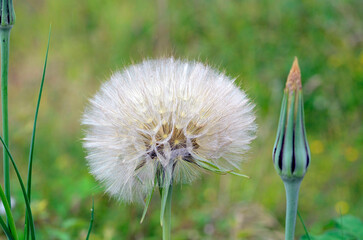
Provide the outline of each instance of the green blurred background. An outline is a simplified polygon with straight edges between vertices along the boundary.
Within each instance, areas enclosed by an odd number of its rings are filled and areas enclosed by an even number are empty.
[[[343,213],[363,217],[363,166],[362,161],[363,131],[363,5],[361,0],[340,1],[334,0],[271,1],[191,0],[178,1],[158,0],[23,0],[14,2],[17,19],[11,34],[9,93],[10,115],[10,145],[22,174],[26,177],[27,157],[35,107],[46,47],[49,24],[52,24],[51,44],[43,98],[41,103],[35,153],[33,189],[33,207],[39,239],[84,239],[87,232],[93,195],[95,202],[95,223],[91,239],[160,239],[161,233],[159,222],[159,197],[155,195],[143,224],[139,224],[143,206],[121,204],[103,194],[103,190],[88,172],[81,143],[82,133],[80,118],[87,101],[113,71],[143,59],[171,55],[185,59],[197,59],[224,71],[237,80],[256,104],[257,121],[259,126],[258,137],[252,145],[252,150],[243,166],[243,173],[252,176],[250,180],[232,176],[205,175],[191,185],[176,187],[173,202],[173,239],[281,239],[284,222],[285,195],[283,185],[273,167],[271,156],[285,81],[294,57],[298,56],[302,73],[305,103],[306,126],[312,155],[311,166],[302,184],[299,209],[311,233],[319,233],[329,220]],[[24,215],[20,189],[12,174],[13,195],[16,199],[15,215],[21,230]],[[298,221],[296,234],[303,235],[303,229]]]

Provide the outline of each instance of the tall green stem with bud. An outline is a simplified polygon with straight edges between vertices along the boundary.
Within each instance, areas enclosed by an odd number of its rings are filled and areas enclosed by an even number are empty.
[[[283,98],[277,135],[273,152],[273,160],[275,168],[283,181],[286,192],[286,215],[285,240],[293,240],[294,237],[299,191],[301,182],[307,170],[310,163],[310,152],[306,136],[304,120],[304,111],[302,94],[301,75],[297,58],[295,58],[287,80]]]
[[[6,145],[8,146],[9,141],[8,120],[8,79],[9,57],[9,49],[10,31],[12,27],[15,22],[15,13],[13,7],[12,0],[0,0],[1,7],[0,14],[0,28],[1,50],[1,92],[2,114],[2,122],[3,138]],[[9,164],[9,157],[6,151],[3,151],[3,162],[4,178],[4,182],[5,194],[8,201],[9,205],[11,204],[10,197],[10,187]]]

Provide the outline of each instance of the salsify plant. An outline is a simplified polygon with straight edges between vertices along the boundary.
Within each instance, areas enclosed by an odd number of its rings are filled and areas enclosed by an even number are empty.
[[[203,169],[222,174],[228,173],[245,176],[233,171],[239,168],[243,155],[249,148],[250,142],[254,139],[256,127],[252,104],[244,92],[234,85],[233,79],[199,62],[190,62],[169,58],[154,60],[146,60],[139,64],[133,65],[113,74],[90,101],[81,123],[87,127],[83,144],[88,153],[87,158],[91,173],[104,184],[107,193],[124,202],[144,202],[145,206],[141,221],[143,220],[155,189],[159,189],[161,196],[161,208],[160,221],[163,228],[163,239],[170,239],[171,198],[173,185],[177,183],[191,183]]]
[[[286,209],[285,240],[293,240],[294,236],[299,193],[300,186],[308,168],[310,163],[310,152],[305,130],[304,117],[304,109],[302,93],[301,74],[297,58],[295,58],[292,67],[288,76],[282,102],[280,117],[275,144],[273,151],[273,160],[275,168],[283,181],[286,192]]]

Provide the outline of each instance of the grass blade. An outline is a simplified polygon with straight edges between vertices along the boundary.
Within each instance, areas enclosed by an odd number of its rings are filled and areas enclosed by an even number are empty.
[[[87,240],[89,239],[92,229],[94,220],[94,199],[92,199],[92,202],[91,215],[90,223],[88,233],[86,239]]]
[[[27,194],[30,202],[31,192],[31,183],[32,171],[33,155],[34,151],[35,137],[37,121],[40,103],[42,94],[45,77],[46,70],[48,57],[51,33],[51,25],[49,31],[48,41],[45,59],[40,87],[39,92],[37,103],[34,120],[33,129],[32,133],[31,140],[29,155],[28,169],[27,188]]]
[[[3,230],[5,234],[9,240],[14,240],[14,238],[12,234],[4,221],[0,216],[0,223],[1,227]]]
[[[154,186],[151,192],[150,192],[146,198],[145,205],[141,220],[140,219],[140,223],[142,223],[145,217],[150,203],[154,192],[155,187]]]
[[[22,191],[26,206],[26,210],[28,215],[30,231],[32,240],[35,240],[35,231],[33,219],[32,215],[29,201],[27,195],[25,187],[19,172],[17,168],[16,164],[9,150],[2,137],[0,137],[1,142],[9,157],[11,161],[17,176],[19,183],[21,187]]]
[[[12,236],[16,239],[18,239],[18,238],[17,234],[14,220],[11,212],[11,208],[3,190],[2,186],[0,184],[0,198],[4,207],[6,214],[10,230]],[[2,225],[2,227],[5,233],[5,229]],[[6,224],[5,225],[6,227]]]
[[[301,216],[298,210],[297,213],[301,223],[302,223],[305,233],[308,239],[308,240],[312,240],[311,239],[307,229]]]
[[[49,30],[48,40],[43,71],[37,102],[35,114],[34,118],[33,129],[31,139],[29,155],[28,161],[28,165],[27,186],[27,196],[30,203],[31,200],[31,193],[32,173],[33,157],[34,153],[35,137],[39,108],[42,94],[47,64],[48,56],[50,42],[51,32],[51,27],[50,25]],[[27,214],[26,212],[25,224],[25,228],[24,231],[25,239],[28,239],[29,233],[29,228]]]

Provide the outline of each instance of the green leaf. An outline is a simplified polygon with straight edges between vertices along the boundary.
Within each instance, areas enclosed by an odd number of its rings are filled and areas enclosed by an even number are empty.
[[[348,234],[343,234],[343,236],[341,231],[337,229],[333,229],[326,232],[322,235],[314,237],[313,240],[359,240],[354,238]]]
[[[249,176],[239,173],[235,172],[231,170],[230,171],[226,171],[220,170],[220,168],[214,164],[206,160],[207,161],[205,161],[198,159],[196,162],[199,166],[206,170],[219,174],[231,174],[237,176],[248,178],[250,178]]]
[[[27,187],[27,191],[28,197],[30,200],[31,192],[31,187],[32,167],[34,150],[35,138],[36,128],[38,115],[41,98],[42,94],[45,76],[46,69],[48,56],[50,42],[51,30],[51,25],[49,31],[48,41],[45,59],[43,70],[43,73],[41,81],[39,93],[36,108],[33,126],[33,129],[31,139],[30,149],[29,154],[28,172]]]
[[[310,236],[307,229],[301,216],[299,211],[297,211],[298,216],[302,224],[307,238],[305,239],[311,240]]]
[[[0,137],[1,142],[9,157],[12,163],[18,179],[19,183],[21,187],[24,199],[26,206],[26,210],[28,214],[29,223],[30,227],[32,240],[35,240],[35,231],[33,219],[31,211],[30,205],[26,192],[25,187],[19,172],[17,168],[16,164],[12,156],[2,137]]]
[[[362,221],[360,219],[350,215],[346,215],[338,218],[334,219],[333,223],[335,223],[333,225],[329,224],[330,229],[329,229],[322,234],[321,235],[311,236],[310,240],[358,240],[363,239],[362,237],[363,225]],[[301,240],[307,240],[309,239],[307,235],[301,237]]]
[[[7,226],[3,219],[0,216],[0,224],[3,230],[8,237],[8,238],[11,237],[11,239],[18,239],[18,237],[16,234],[15,238],[12,233],[17,234],[14,221],[9,204],[6,197],[1,185],[0,186],[0,197],[5,210],[6,214],[10,227],[10,229]],[[9,230],[11,229],[11,231]]]
[[[363,239],[363,223],[359,218],[349,215],[345,215],[338,218],[337,218],[334,220],[336,223],[339,229],[342,229],[344,233],[350,234],[357,238],[358,239]]]
[[[33,157],[34,153],[35,137],[39,108],[42,94],[45,77],[46,70],[48,57],[51,33],[51,26],[50,24],[49,31],[48,40],[46,52],[44,65],[43,68],[43,72],[40,86],[38,98],[36,108],[34,119],[33,128],[31,139],[29,155],[28,164],[27,186],[27,194],[29,202],[31,201],[31,193],[32,173]],[[28,239],[29,234],[29,230],[27,214],[26,212],[25,225],[24,234],[26,235],[25,239]]]
[[[141,220],[140,219],[140,223],[142,223],[145,217],[150,203],[154,192],[155,187],[153,187],[152,191],[148,194],[145,200],[145,204],[144,209]]]
[[[247,175],[239,173],[232,171],[227,173],[229,173],[229,174],[237,176],[246,178],[250,179],[251,178]]]

